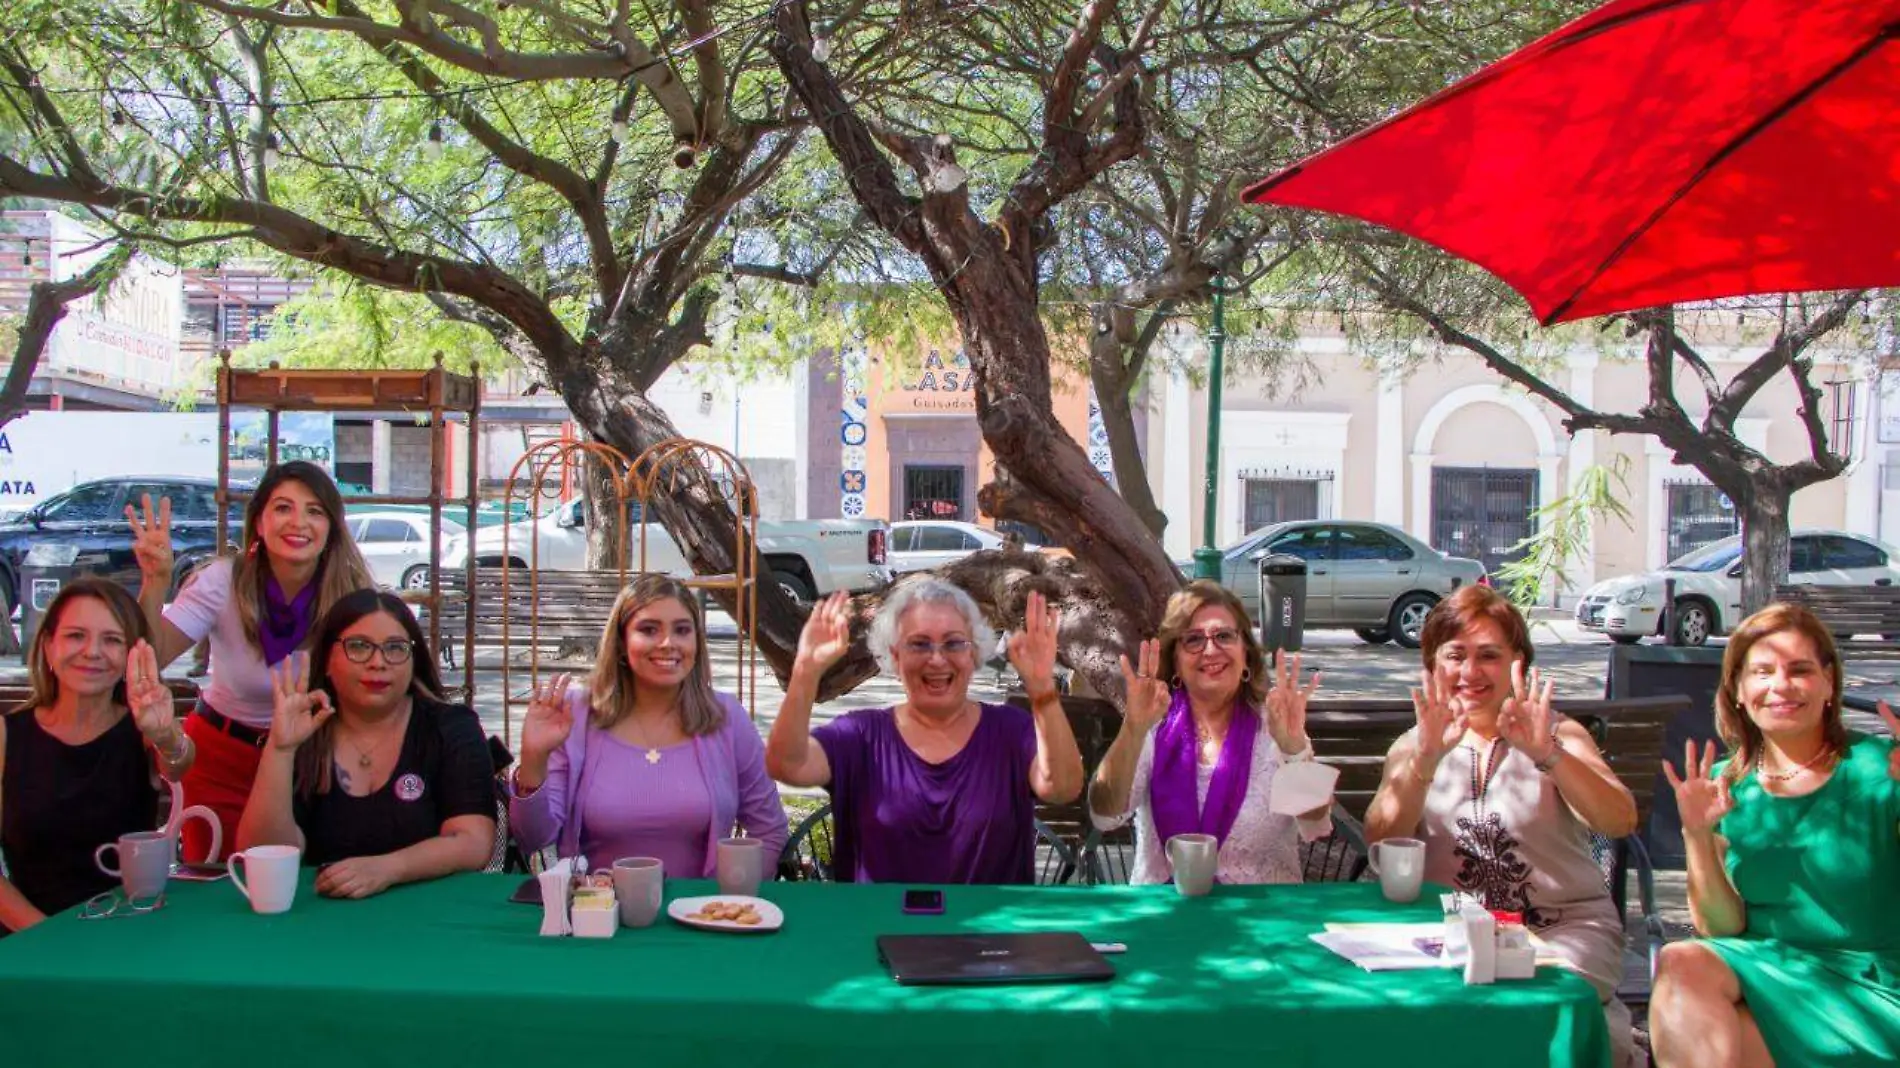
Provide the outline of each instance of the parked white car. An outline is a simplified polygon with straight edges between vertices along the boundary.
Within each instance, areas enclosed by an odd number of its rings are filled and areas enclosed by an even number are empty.
[[[428,585],[429,545],[430,526],[427,514],[403,511],[364,511],[350,513],[345,520],[351,536],[369,565],[375,581],[382,586],[406,589],[425,589]],[[463,525],[444,514],[442,531],[443,553],[445,557],[465,531]]]
[[[1606,580],[1588,589],[1576,608],[1576,619],[1581,629],[1604,634],[1621,643],[1631,644],[1647,636],[1662,634],[1664,581],[1676,580],[1676,641],[1684,645],[1702,645],[1712,636],[1726,633],[1741,621],[1741,538],[1733,535],[1686,554],[1657,571]],[[1832,530],[1800,530],[1792,533],[1788,583],[1822,585],[1891,585],[1900,580],[1899,551],[1867,536]]]
[[[760,521],[759,549],[772,578],[790,595],[803,603],[842,588],[855,593],[880,589],[894,578],[888,563],[889,527],[882,519]],[[579,498],[555,506],[536,519],[481,527],[472,539],[459,538],[444,552],[444,568],[461,569],[472,544],[478,566],[500,566],[505,559],[514,567],[526,569],[531,560],[540,568],[552,570],[586,570],[585,511]],[[645,570],[685,577],[692,573],[683,552],[659,523],[645,522]],[[630,506],[631,567],[640,568],[641,514],[636,500]]]
[[[952,563],[978,551],[1001,548],[1006,540],[997,531],[962,521],[902,521],[891,524],[891,566],[896,574],[931,570]]]

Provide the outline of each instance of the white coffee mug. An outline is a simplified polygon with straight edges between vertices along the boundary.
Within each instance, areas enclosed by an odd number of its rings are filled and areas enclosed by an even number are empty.
[[[1390,838],[1370,845],[1368,852],[1368,862],[1371,869],[1379,878],[1383,894],[1387,900],[1397,903],[1406,903],[1416,900],[1421,890],[1426,846],[1421,840],[1406,838]]]
[[[1184,896],[1200,896],[1208,894],[1216,878],[1218,862],[1218,840],[1212,835],[1193,833],[1176,835],[1167,840],[1166,851],[1172,868],[1177,891]]]
[[[233,853],[229,859],[230,882],[250,901],[253,911],[259,914],[276,914],[288,911],[293,903],[299,880],[300,850],[296,846],[264,845]],[[242,872],[249,872],[247,881]]]

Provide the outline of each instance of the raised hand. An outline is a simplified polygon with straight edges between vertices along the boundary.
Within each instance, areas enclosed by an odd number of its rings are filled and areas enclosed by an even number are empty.
[[[170,690],[161,679],[155,653],[150,645],[142,639],[132,646],[127,659],[125,684],[127,703],[137,728],[143,736],[157,744],[169,747],[177,743],[173,698]]]
[[[1301,657],[1297,652],[1288,660],[1279,649],[1274,651],[1274,681],[1266,696],[1266,716],[1269,733],[1283,754],[1292,755],[1306,751],[1311,745],[1305,729],[1308,702],[1321,684],[1320,672],[1314,672],[1309,683],[1304,686],[1300,685]]]
[[[1141,643],[1138,650],[1137,665],[1132,667],[1125,653],[1119,658],[1127,697],[1127,704],[1124,720],[1125,728],[1134,731],[1137,738],[1142,737],[1164,717],[1170,705],[1171,696],[1165,682],[1159,677],[1160,645],[1159,640],[1151,639]]]
[[[1675,794],[1680,815],[1681,826],[1685,836],[1709,834],[1733,808],[1734,802],[1727,782],[1713,777],[1716,749],[1714,742],[1706,742],[1700,763],[1697,759],[1695,744],[1693,740],[1685,742],[1684,775],[1679,777],[1674,767],[1666,761],[1662,764],[1665,776]]]
[[[1060,613],[1049,606],[1041,592],[1031,591],[1027,599],[1024,629],[1010,635],[1008,642],[1008,657],[1031,700],[1057,692],[1054,681]]]
[[[142,510],[137,510],[130,504],[126,505],[125,514],[133,532],[132,550],[142,576],[147,579],[169,581],[173,573],[174,562],[170,528],[171,518],[171,503],[168,497],[161,497],[155,510],[150,493],[141,497]]]
[[[1450,687],[1441,681],[1429,670],[1420,670],[1420,686],[1410,690],[1417,721],[1417,754],[1428,770],[1434,770],[1441,759],[1460,743],[1468,729],[1465,713],[1453,709]]]
[[[851,645],[849,595],[844,591],[837,591],[816,604],[805,624],[800,636],[796,658],[822,674],[845,656]]]
[[[566,697],[571,681],[571,674],[556,674],[545,687],[538,687],[533,692],[522,727],[521,744],[523,761],[543,759],[566,742],[573,727],[573,716]]]
[[[1876,705],[1880,710],[1880,718],[1886,721],[1888,734],[1893,735],[1895,741],[1900,741],[1900,716],[1895,716],[1892,709],[1887,707],[1887,702],[1881,701]],[[1900,779],[1900,745],[1895,745],[1891,753],[1887,753],[1887,779]]]
[[[1497,721],[1498,732],[1509,744],[1535,762],[1541,762],[1549,758],[1554,747],[1552,699],[1553,683],[1542,678],[1537,669],[1530,669],[1527,680],[1523,659],[1512,663],[1512,694],[1504,702]]]
[[[297,653],[269,668],[272,682],[274,712],[269,737],[272,748],[282,751],[294,751],[316,732],[336,711],[327,693],[321,690],[308,692],[309,670],[309,653]]]

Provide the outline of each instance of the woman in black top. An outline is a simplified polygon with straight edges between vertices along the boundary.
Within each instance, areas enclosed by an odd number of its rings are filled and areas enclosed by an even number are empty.
[[[493,847],[495,803],[491,761],[478,718],[469,707],[442,703],[435,666],[413,615],[397,597],[381,590],[360,590],[340,598],[319,623],[309,658],[297,655],[273,670],[275,712],[262,764],[237,832],[239,849],[272,843],[301,847],[305,864],[320,867],[315,890],[330,897],[368,897],[395,885],[483,868]]]
[[[4,854],[8,876],[0,879],[0,934],[22,930],[110,888],[118,881],[95,866],[94,850],[126,833],[153,830],[158,823],[158,774],[175,783],[192,762],[193,746],[174,721],[171,693],[161,680],[139,605],[125,589],[106,580],[87,577],[68,583],[49,605],[26,658],[33,693],[25,704],[0,720],[0,853]]]

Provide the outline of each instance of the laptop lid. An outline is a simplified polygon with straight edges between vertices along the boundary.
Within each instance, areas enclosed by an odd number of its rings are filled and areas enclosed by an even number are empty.
[[[900,985],[959,985],[1104,981],[1114,978],[1114,968],[1077,932],[1040,932],[1020,934],[885,935],[876,939],[880,958]]]

